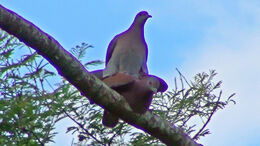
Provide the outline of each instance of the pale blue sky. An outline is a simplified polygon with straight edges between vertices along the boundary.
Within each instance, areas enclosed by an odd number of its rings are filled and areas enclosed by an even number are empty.
[[[213,118],[209,126],[212,134],[198,141],[207,146],[256,146],[260,145],[260,105],[260,98],[258,93],[260,86],[260,17],[260,1],[254,0],[207,0],[166,0],[162,1],[154,0],[133,0],[126,2],[119,0],[105,0],[101,1],[85,0],[45,0],[41,1],[37,0],[1,0],[0,4],[16,12],[39,27],[59,41],[63,47],[68,49],[82,42],[86,42],[96,47],[88,50],[85,60],[104,59],[107,46],[113,36],[123,31],[129,27],[133,20],[136,13],[142,10],[146,10],[154,17],[148,20],[145,26],[145,36],[149,47],[148,66],[150,73],[162,77],[172,88],[173,78],[176,74],[175,69],[177,67],[189,78],[202,71],[208,71],[208,69],[216,69],[219,74],[218,79],[223,81],[224,96],[236,92],[238,105],[231,105],[226,109],[217,113]],[[69,145],[71,141],[71,135],[56,138],[56,145]]]

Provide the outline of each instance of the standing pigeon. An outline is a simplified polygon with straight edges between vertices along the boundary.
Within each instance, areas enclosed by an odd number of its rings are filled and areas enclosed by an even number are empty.
[[[128,75],[124,73],[118,73],[114,75],[109,77],[108,77],[103,80],[108,86],[116,91],[124,97],[134,112],[141,114],[145,113],[148,110],[152,100],[153,94],[157,93],[158,92],[164,92],[168,87],[165,81],[158,77],[150,75],[145,75],[140,78],[135,78],[134,76]],[[117,125],[119,118],[119,117],[111,113],[104,109],[104,113],[102,121],[103,125],[104,125],[111,128]]]
[[[106,57],[106,67],[104,70],[103,74],[103,78],[111,76],[117,73],[126,73],[126,74],[134,76],[138,78],[142,75],[144,74],[148,74],[147,63],[147,58],[148,50],[147,45],[145,41],[144,34],[144,25],[147,19],[151,17],[153,17],[146,12],[147,11],[140,11],[136,16],[133,23],[132,24],[129,29],[124,32],[117,35],[113,38],[108,47]]]

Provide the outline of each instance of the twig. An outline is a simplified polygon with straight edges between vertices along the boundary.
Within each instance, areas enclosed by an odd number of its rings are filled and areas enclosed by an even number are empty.
[[[63,112],[74,122],[79,126],[80,126],[80,128],[84,129],[84,130],[87,134],[98,142],[98,143],[103,144],[103,142],[99,140],[94,136],[86,129],[84,127],[82,124],[78,122],[73,118],[63,109]]]
[[[218,97],[218,99],[214,108],[208,119],[201,129],[195,134],[195,137],[194,135],[192,139],[196,140],[197,139],[198,139],[199,134],[202,132],[207,125],[211,119],[213,115],[217,109],[221,95],[222,95],[222,91],[220,91],[220,93]]]

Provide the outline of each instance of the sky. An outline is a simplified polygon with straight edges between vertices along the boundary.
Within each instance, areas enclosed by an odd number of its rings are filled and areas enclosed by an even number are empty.
[[[142,10],[148,11],[153,17],[146,22],[145,29],[145,37],[149,48],[148,61],[148,66],[149,72],[162,78],[169,84],[170,88],[173,87],[174,78],[177,74],[175,68],[178,68],[189,80],[197,73],[214,69],[218,72],[216,80],[222,80],[223,84],[222,89],[225,97],[235,92],[236,105],[231,104],[225,109],[217,112],[213,117],[208,127],[212,134],[202,138],[199,142],[206,146],[260,146],[260,105],[259,91],[260,86],[260,1],[256,0],[172,0],[166,0],[158,2],[158,0],[133,0],[129,1],[115,0],[105,0],[101,1],[85,0],[46,0],[42,1],[28,0],[1,0],[0,3],[7,8],[12,10],[33,23],[59,41],[64,48],[69,49],[82,42],[89,43],[95,47],[88,50],[86,56],[86,61],[98,59],[104,60],[107,47],[111,39],[117,34],[125,30],[129,27],[137,13]],[[64,145],[69,145],[72,139],[72,135],[64,135],[65,129],[58,128],[60,134],[55,139],[55,146]],[[70,124],[68,121],[60,124],[64,127]]]

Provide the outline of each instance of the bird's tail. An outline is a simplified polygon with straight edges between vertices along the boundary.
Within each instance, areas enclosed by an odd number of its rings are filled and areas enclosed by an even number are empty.
[[[113,114],[105,110],[104,111],[103,117],[102,121],[103,125],[111,128],[115,127],[117,125],[119,118]]]

